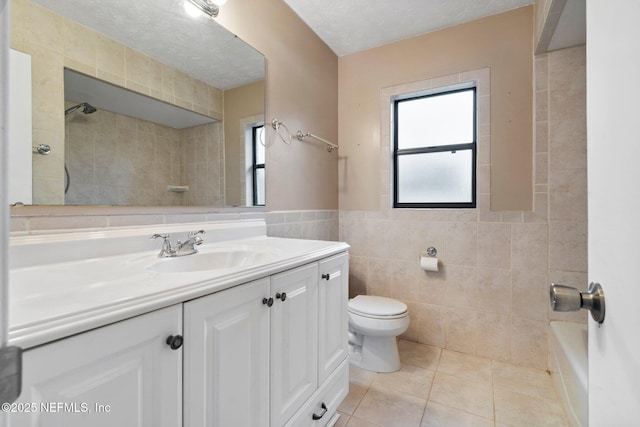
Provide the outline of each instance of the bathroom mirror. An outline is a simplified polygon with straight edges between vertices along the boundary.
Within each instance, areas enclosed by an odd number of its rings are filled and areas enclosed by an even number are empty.
[[[264,123],[264,89],[265,59],[259,52],[206,16],[191,17],[184,11],[183,0],[156,1],[152,0],[12,0],[12,47],[32,55],[34,96],[34,145],[45,142],[51,145],[51,155],[33,155],[33,204],[46,205],[192,206],[252,206],[250,165],[253,128]],[[191,115],[197,119],[187,125],[160,122],[146,117],[135,117],[131,109],[151,110],[170,107],[164,116]],[[108,96],[109,88],[125,89],[141,98],[140,107],[133,107],[131,99]],[[83,79],[102,87],[101,95],[91,96],[93,89],[76,84]],[[114,103],[122,102],[126,108],[119,112]]]

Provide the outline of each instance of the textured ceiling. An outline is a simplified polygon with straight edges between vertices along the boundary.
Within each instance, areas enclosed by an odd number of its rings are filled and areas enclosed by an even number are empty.
[[[32,0],[40,5],[150,56],[162,62],[221,89],[228,89],[263,79],[265,69],[263,56],[212,20],[203,16],[195,19],[188,16],[184,10],[182,0]],[[224,13],[223,6],[220,13]]]
[[[357,0],[324,0],[320,3],[316,0],[284,0],[319,36],[337,55],[341,56],[466,22],[532,4],[534,0]]]

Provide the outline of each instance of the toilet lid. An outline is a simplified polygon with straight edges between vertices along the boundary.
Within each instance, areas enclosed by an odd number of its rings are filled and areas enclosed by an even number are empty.
[[[349,310],[353,312],[369,316],[396,316],[407,312],[407,305],[399,301],[384,297],[364,295],[359,295],[349,300],[348,305]]]

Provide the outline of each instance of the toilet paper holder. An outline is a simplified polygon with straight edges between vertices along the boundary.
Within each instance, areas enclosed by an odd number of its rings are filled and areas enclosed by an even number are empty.
[[[437,255],[437,250],[436,248],[431,246],[426,249],[427,250],[420,253],[420,257],[427,256],[432,257],[436,257]]]

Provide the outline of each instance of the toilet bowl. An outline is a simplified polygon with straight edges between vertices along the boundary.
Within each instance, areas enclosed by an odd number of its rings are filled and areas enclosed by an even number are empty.
[[[406,304],[396,300],[384,297],[360,295],[349,300],[348,306],[349,318],[349,360],[352,365],[368,370],[379,372],[393,372],[400,369],[400,360],[397,345],[396,337],[406,331],[409,325],[409,318]]]

